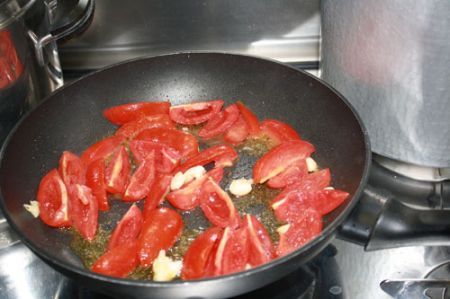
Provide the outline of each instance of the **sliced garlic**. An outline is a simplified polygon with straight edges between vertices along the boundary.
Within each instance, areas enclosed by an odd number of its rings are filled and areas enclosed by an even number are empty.
[[[184,174],[180,171],[181,172],[177,172],[172,179],[170,185],[171,190],[175,190],[179,189],[184,185],[185,179]]]
[[[25,204],[23,205],[26,210],[32,214],[34,218],[40,217],[39,216],[40,212],[39,205],[38,201],[33,201],[32,199],[29,204]]]
[[[188,169],[184,174],[184,184],[185,184],[195,179],[197,179],[203,176],[206,172],[205,168],[202,166],[195,166],[193,167]]]
[[[276,202],[271,205],[272,209],[276,210],[277,208],[286,202],[287,198],[287,197],[283,199]]]
[[[306,163],[308,171],[309,172],[313,172],[318,170],[318,166],[315,160],[310,157],[306,158]]]
[[[290,226],[290,224],[286,224],[284,225],[283,225],[279,227],[276,229],[279,234],[284,234],[289,230]]]
[[[249,179],[241,178],[242,179],[233,180],[230,185],[229,190],[233,195],[238,196],[242,196],[247,194],[251,192],[253,180]]]
[[[152,266],[153,274],[153,281],[171,281],[176,277],[180,275],[181,270],[182,266],[182,261],[178,260],[174,261],[169,257],[167,257],[164,250],[161,250],[158,255],[158,256],[154,261]]]

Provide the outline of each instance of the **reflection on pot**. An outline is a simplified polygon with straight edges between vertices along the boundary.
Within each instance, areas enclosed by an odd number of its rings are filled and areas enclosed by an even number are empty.
[[[18,80],[23,72],[23,65],[18,56],[17,52],[11,39],[11,35],[8,30],[0,31],[0,89],[6,88],[13,83]]]

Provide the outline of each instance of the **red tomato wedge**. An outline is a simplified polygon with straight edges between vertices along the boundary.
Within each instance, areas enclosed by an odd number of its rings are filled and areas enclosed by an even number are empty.
[[[215,259],[215,275],[226,275],[244,270],[247,264],[249,257],[249,253],[248,230],[244,227],[234,230],[228,227],[224,231],[221,239],[219,243]]]
[[[322,190],[318,191],[315,195],[314,207],[321,215],[325,215],[331,212],[341,205],[349,195],[349,193],[341,190],[336,189],[330,190]]]
[[[193,209],[199,205],[200,201],[200,197],[203,191],[203,185],[209,176],[210,177],[219,184],[223,176],[223,168],[216,168],[211,170],[207,173],[201,177],[194,180],[186,185],[180,189],[170,192],[167,196],[167,200],[175,207],[182,210],[189,210]]]
[[[260,130],[260,125],[258,119],[254,113],[240,101],[239,100],[236,104],[240,112],[248,127],[248,131],[250,136],[254,136],[259,134]]]
[[[169,114],[170,102],[136,102],[132,103],[115,106],[104,110],[103,113],[104,117],[112,123],[117,125],[121,125],[131,121],[136,120],[141,117],[146,116],[161,114]]]
[[[233,147],[226,145],[218,145],[206,149],[202,151],[195,156],[187,160],[176,170],[184,172],[190,168],[197,166],[204,166],[214,161],[216,167],[225,167],[232,166],[234,161],[238,158],[238,154]]]
[[[275,254],[274,248],[268,233],[264,226],[255,216],[247,214],[244,218],[245,223],[244,224],[248,232],[249,244],[249,256],[248,263],[253,267],[261,265],[268,262],[274,258]]]
[[[203,176],[189,183],[184,187],[180,189],[170,192],[166,197],[167,199],[175,208],[183,210],[191,210],[199,205],[199,198],[202,188],[203,183],[205,182],[208,176],[204,174]]]
[[[131,168],[129,160],[128,155],[124,146],[120,146],[118,150],[114,153],[105,171],[106,186],[106,190],[111,193],[116,194],[123,194],[129,181]]]
[[[115,135],[119,136],[123,136],[125,138],[131,139],[144,130],[157,127],[164,127],[171,128],[175,129],[175,125],[167,114],[159,114],[147,116],[128,122],[124,124],[116,131]]]
[[[208,275],[207,270],[207,265],[209,260],[214,259],[215,252],[214,250],[218,242],[221,237],[223,229],[218,227],[211,227],[196,238],[190,245],[187,251],[184,256],[183,261],[183,266],[181,274],[181,278],[185,280],[197,279],[206,277]]]
[[[321,190],[329,186],[331,182],[331,174],[330,169],[326,168],[315,172],[310,173],[301,180],[287,187],[285,190],[290,190],[299,189],[309,191],[316,191]]]
[[[39,185],[37,196],[40,212],[39,216],[43,222],[52,227],[67,227],[71,225],[68,212],[69,195],[66,187],[57,170],[53,169],[42,178]]]
[[[147,219],[149,214],[162,202],[170,190],[170,183],[173,175],[163,174],[157,174],[154,182],[151,187],[145,202],[143,210],[143,215],[144,219]]]
[[[298,161],[294,164],[288,167],[285,171],[271,178],[267,181],[267,185],[272,188],[282,188],[300,181],[303,178],[308,175],[308,170],[306,162],[307,160],[303,159]]]
[[[279,235],[279,243],[276,249],[277,256],[283,256],[288,254],[294,251],[302,246],[311,240],[316,236],[319,235],[322,230],[323,225],[322,220],[320,214],[316,211],[312,209],[302,210],[300,217],[297,218],[297,220],[285,225],[278,229]]]
[[[99,159],[105,159],[111,155],[120,145],[124,140],[122,136],[112,136],[101,140],[96,143],[92,145],[82,153],[81,158],[84,164],[84,165],[88,166],[92,162]]]
[[[198,152],[198,143],[195,137],[191,134],[177,130],[173,129],[159,127],[161,128],[157,128],[147,129],[138,134],[136,137],[137,140],[145,140],[150,141],[156,143],[164,144],[169,147],[173,148],[179,152],[184,159],[186,159],[196,155]]]
[[[89,187],[82,185],[76,184],[70,187],[69,208],[69,213],[72,225],[86,240],[91,241],[95,238],[98,226],[98,203],[96,198],[92,195],[92,191]]]
[[[246,139],[249,134],[249,129],[247,124],[241,115],[238,119],[227,131],[224,136],[225,141],[233,144],[237,144],[242,142]]]
[[[133,204],[118,223],[112,233],[108,243],[107,250],[110,250],[117,246],[121,246],[137,241],[137,239],[142,227],[143,218],[140,209],[134,204]]]
[[[324,169],[307,175],[307,176],[297,183],[289,186],[283,190],[280,194],[273,199],[271,206],[274,210],[276,218],[281,221],[292,221],[298,218],[298,215],[301,215],[301,211],[307,208],[311,208],[319,211],[321,205],[326,206],[327,204],[317,200],[317,192],[321,191],[330,184],[331,177],[328,169]],[[340,204],[332,202],[329,207],[334,206]],[[325,195],[322,199],[326,199]]]
[[[85,184],[86,179],[85,178],[86,173],[86,169],[84,164],[78,156],[68,151],[64,151],[59,161],[59,172],[67,187],[73,184]]]
[[[224,100],[212,100],[214,101],[196,102],[188,104],[179,105],[170,107],[169,114],[172,120],[179,124],[192,125],[199,124],[208,121],[214,115],[220,111],[224,103]]]
[[[156,165],[156,169],[161,173],[170,173],[178,166],[180,162],[182,157],[178,151],[170,147],[165,147],[161,149],[160,154],[157,159],[158,163]]]
[[[124,244],[120,246],[117,246],[107,251],[93,264],[92,269],[93,272],[109,276],[122,278],[126,277],[139,265],[139,261],[137,253],[138,247],[136,242],[129,242],[131,243]]]
[[[145,267],[151,266],[154,260],[158,255],[160,250],[169,250],[179,238],[183,229],[183,222],[181,216],[176,211],[166,208],[160,208],[152,211],[145,220],[138,241],[138,254],[141,265]]]
[[[229,227],[234,228],[238,227],[240,220],[238,212],[235,207],[230,197],[212,178],[208,178],[206,182],[203,184],[202,191],[200,197],[200,205],[207,219],[213,224],[220,227]]]
[[[86,184],[92,191],[92,195],[97,199],[98,205],[99,210],[104,211],[109,210],[109,206],[106,189],[105,178],[105,162],[103,159],[99,159],[89,164],[86,171]]]
[[[176,150],[163,144],[150,141],[142,140],[132,140],[129,144],[130,149],[133,155],[134,161],[140,164],[149,153],[153,151],[155,152],[155,163],[156,171],[160,173],[170,173],[178,166],[181,159],[180,153]]]
[[[285,142],[273,148],[256,162],[253,169],[253,179],[255,183],[262,183],[278,175],[300,160],[305,159],[313,153],[315,149],[313,145],[305,141],[299,140],[294,140]]]
[[[211,169],[211,170],[207,172],[207,175],[213,179],[217,184],[221,184],[220,183],[222,179],[224,174],[224,169],[221,167],[216,167],[218,168]]]
[[[239,111],[236,105],[232,104],[226,108],[222,111],[216,114],[207,122],[205,126],[200,129],[198,135],[204,139],[209,139],[220,135],[224,133],[238,120],[239,116]]]
[[[260,125],[261,133],[267,136],[277,144],[283,143],[283,142],[291,140],[300,140],[300,137],[296,131],[296,130],[287,124],[277,120],[269,119],[263,121]]]
[[[153,150],[152,152],[148,154],[132,175],[127,186],[122,199],[124,201],[136,201],[145,198],[149,192],[154,181],[155,175],[155,155]]]

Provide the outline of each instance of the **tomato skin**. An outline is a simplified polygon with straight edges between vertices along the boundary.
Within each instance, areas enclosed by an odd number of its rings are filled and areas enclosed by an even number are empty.
[[[290,166],[283,172],[271,178],[267,181],[267,185],[271,188],[283,188],[287,186],[295,183],[299,181],[303,178],[308,175],[308,170],[305,158]]]
[[[329,205],[325,202],[320,201],[316,194],[321,191],[330,184],[331,177],[329,169],[324,169],[319,171],[309,174],[300,181],[287,187],[278,195],[272,200],[271,206],[274,210],[276,218],[280,221],[294,221],[301,215],[301,211],[307,208],[311,208],[319,211],[323,205],[325,211],[327,207],[329,208],[338,203],[335,201],[329,203]],[[328,199],[327,198],[324,193],[322,200]]]
[[[104,211],[109,210],[109,206],[106,189],[105,178],[105,162],[103,159],[99,159],[94,161],[87,167],[86,174],[86,184],[92,191],[93,196],[97,199],[98,205],[99,210]]]
[[[238,157],[237,152],[231,146],[225,145],[219,145],[217,146],[209,147],[191,158],[187,160],[176,170],[184,172],[190,168],[197,166],[204,166],[214,161],[216,167],[222,167],[231,166]]]
[[[239,116],[238,120],[230,127],[227,131],[224,136],[224,140],[232,144],[238,144],[242,142],[246,139],[249,134],[249,129],[247,124],[242,116]]]
[[[277,256],[283,256],[288,254],[294,251],[302,246],[311,240],[318,235],[319,235],[322,230],[323,225],[321,217],[318,212],[312,209],[307,209],[301,212],[301,216],[297,218],[297,220],[289,223],[289,227],[286,232],[279,233],[280,237],[278,247],[277,245],[276,252]]]
[[[207,219],[213,224],[219,227],[226,227],[235,228],[239,226],[240,219],[238,212],[235,207],[231,199],[228,195],[212,178],[208,178],[206,182],[203,184],[202,191],[200,197],[200,205]]]
[[[81,160],[83,161],[84,165],[88,166],[92,162],[99,159],[105,159],[113,153],[120,145],[124,140],[122,136],[112,136],[103,139],[97,142],[84,151],[81,156]]]
[[[216,114],[207,122],[205,126],[200,129],[198,135],[204,139],[210,139],[214,137],[218,136],[222,134],[227,130],[238,120],[239,116],[239,111],[235,103],[226,108],[222,111]]]
[[[71,223],[68,212],[69,198],[69,193],[64,183],[57,170],[58,169],[53,169],[43,177],[40,182],[37,195],[37,199],[39,203],[40,212],[39,216],[43,222],[52,227],[69,227]]]
[[[275,257],[275,253],[274,248],[268,233],[266,229],[262,223],[253,215],[248,214],[244,216],[245,221],[244,226],[248,231],[249,245],[249,256],[248,263],[254,267],[267,263]]]
[[[127,185],[129,181],[130,177],[131,168],[129,160],[128,155],[124,146],[120,146],[118,150],[114,153],[108,165],[105,170],[106,188],[107,191],[114,194],[124,194]]]
[[[116,131],[115,135],[125,137],[123,138],[131,139],[137,135],[144,130],[157,127],[165,127],[175,129],[175,126],[167,114],[155,114],[157,115],[152,115],[139,118],[140,119],[133,120],[124,124]]]
[[[208,275],[207,270],[207,263],[213,258],[215,253],[214,249],[216,245],[221,237],[223,229],[218,227],[212,227],[207,230],[198,236],[190,245],[188,249],[183,258],[183,266],[181,274],[181,279],[186,280],[197,279],[206,277]]]
[[[241,114],[247,125],[249,134],[251,136],[257,136],[260,132],[260,125],[258,119],[254,113],[240,101],[239,100],[236,104]]]
[[[164,199],[170,190],[170,183],[173,175],[165,174],[157,174],[146,199],[145,200],[143,211],[143,219],[147,219],[153,210],[157,208],[157,207]]]
[[[253,169],[253,178],[255,183],[263,183],[271,178],[276,176],[284,171],[292,165],[296,163],[300,160],[304,159],[311,155],[315,150],[314,146],[306,141],[298,140],[294,140],[285,142],[273,148],[256,162]]]
[[[272,119],[268,119],[263,121],[260,125],[261,133],[267,136],[275,142],[275,144],[279,144],[286,141],[295,140],[300,140],[300,137],[296,131],[296,130],[287,124],[277,120]]]
[[[170,192],[167,196],[167,200],[175,207],[182,210],[191,210],[198,206],[200,202],[200,195],[204,192],[203,187],[204,182],[210,177],[219,184],[223,176],[223,168],[216,168],[211,170],[200,178],[194,180],[186,185],[180,189]]]
[[[177,123],[182,124],[189,125],[193,125],[202,123],[207,121],[213,116],[220,111],[224,103],[224,100],[212,100],[214,101],[197,102],[186,104],[174,106],[171,107],[169,113],[171,119]]]
[[[85,184],[86,179],[85,178],[86,172],[86,168],[84,164],[78,156],[68,151],[64,151],[60,158],[59,162],[59,166],[58,170],[62,178],[67,187],[73,184]]]
[[[89,187],[82,185],[76,184],[72,186],[71,185],[69,193],[70,194],[69,201],[69,213],[72,225],[86,240],[91,241],[95,238],[98,226],[98,204],[97,199],[93,197],[91,189]]]
[[[103,112],[104,117],[112,123],[117,125],[121,125],[145,116],[160,114],[169,114],[170,102],[133,102],[135,103],[130,103],[116,106],[106,109]]]
[[[159,143],[155,143],[151,141],[141,140],[132,140],[129,144],[130,149],[133,155],[134,160],[139,164],[143,161],[146,156],[152,151],[155,151],[156,171],[160,173],[170,173],[178,166],[181,159],[180,153],[176,150],[163,144]]]
[[[153,128],[144,130],[137,135],[135,139],[140,140],[145,140],[150,141],[156,143],[164,144],[169,147],[173,148],[181,154],[182,158],[186,159],[196,155],[198,152],[198,143],[196,138],[191,134],[177,130],[173,129],[158,127],[160,128]]]
[[[217,275],[224,275],[233,273],[238,272],[244,270],[247,264],[249,257],[249,250],[248,231],[246,227],[239,228],[235,230],[231,229],[228,226],[224,231],[222,238],[217,249],[215,265],[216,266],[215,273]],[[221,242],[224,240],[224,244]],[[223,246],[223,252],[222,249],[222,244]]]
[[[139,265],[139,261],[137,253],[138,247],[137,242],[130,242],[113,248],[107,251],[93,264],[92,269],[93,272],[109,276],[122,278],[127,276]]]
[[[155,177],[155,154],[153,150],[145,157],[144,161],[140,164],[131,177],[124,193],[122,200],[125,201],[137,201],[147,196],[154,181]]]
[[[108,243],[107,250],[110,250],[118,246],[122,246],[129,243],[136,242],[142,227],[143,218],[140,210],[134,203],[116,225],[112,233]]]
[[[145,220],[138,241],[138,254],[141,265],[145,267],[151,266],[154,260],[158,255],[160,250],[169,250],[181,235],[183,228],[183,222],[181,216],[174,210],[166,208],[159,208],[150,212],[148,216]]]

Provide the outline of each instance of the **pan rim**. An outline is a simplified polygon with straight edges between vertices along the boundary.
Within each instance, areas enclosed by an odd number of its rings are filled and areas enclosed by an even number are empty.
[[[241,279],[247,276],[251,276],[261,271],[283,264],[292,259],[305,253],[327,238],[333,238],[333,234],[345,220],[358,202],[361,195],[368,180],[371,158],[372,156],[368,132],[356,110],[346,98],[334,88],[326,82],[304,71],[279,61],[265,57],[228,52],[214,51],[190,51],[186,52],[176,52],[153,56],[143,56],[120,62],[92,72],[91,73],[63,86],[46,97],[37,105],[32,109],[23,115],[19,121],[10,132],[4,142],[0,151],[0,170],[2,166],[4,154],[8,145],[14,134],[28,116],[47,101],[67,88],[72,88],[81,81],[87,80],[98,73],[106,71],[124,65],[157,58],[185,55],[189,58],[190,55],[213,55],[238,56],[246,58],[255,59],[277,64],[303,74],[322,84],[332,91],[351,111],[361,130],[365,151],[365,157],[364,166],[361,179],[357,188],[347,207],[315,238],[300,248],[285,256],[273,260],[263,265],[247,270],[232,274],[215,277],[196,280],[182,281],[159,282],[142,280],[135,280],[123,278],[116,278],[95,273],[86,268],[82,268],[71,265],[60,259],[55,259],[45,252],[41,252],[39,248],[21,232],[7,212],[4,203],[2,190],[0,185],[0,207],[9,225],[18,235],[21,241],[38,256],[48,263],[54,264],[59,268],[65,269],[76,274],[105,282],[126,286],[158,288],[183,288],[189,286],[194,286],[198,284]]]

